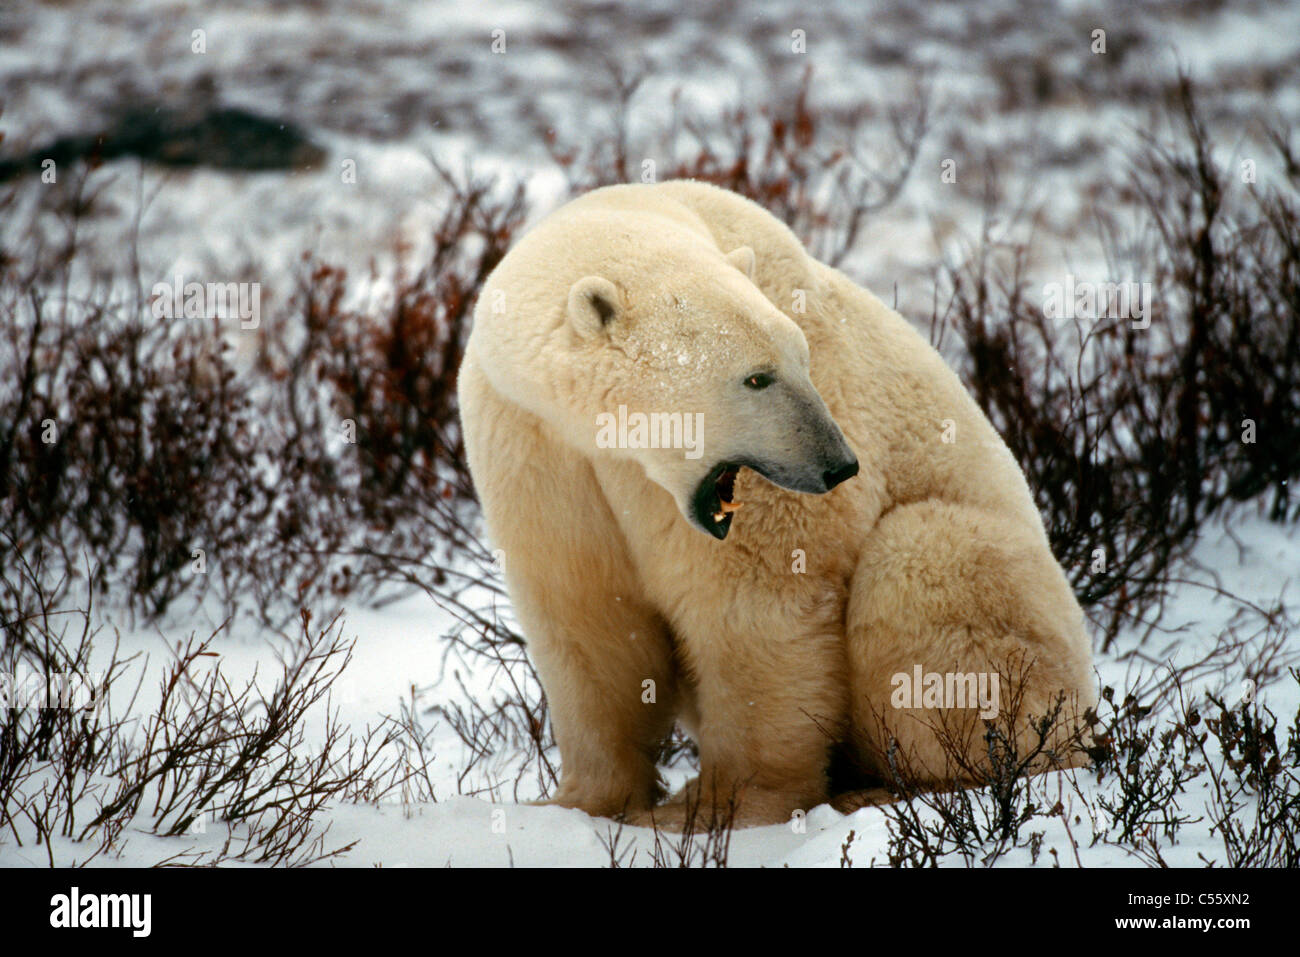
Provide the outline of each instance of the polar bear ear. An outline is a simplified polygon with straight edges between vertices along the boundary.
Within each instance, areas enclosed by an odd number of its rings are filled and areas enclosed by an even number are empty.
[[[569,292],[567,310],[569,322],[580,335],[590,338],[600,334],[619,314],[619,298],[617,289],[612,282],[600,276],[587,276],[574,283]]]
[[[724,256],[729,262],[752,280],[756,269],[756,258],[753,249],[748,246],[741,246]]]

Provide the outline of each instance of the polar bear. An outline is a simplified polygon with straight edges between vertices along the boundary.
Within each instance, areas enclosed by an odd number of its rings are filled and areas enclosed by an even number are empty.
[[[831,767],[851,769],[864,787],[897,781],[903,764],[913,780],[938,786],[976,779],[988,752],[984,719],[1002,713],[1029,738],[1036,719],[1063,708],[1075,716],[1096,702],[1091,649],[1080,608],[1052,552],[1023,475],[1004,443],[942,358],[903,318],[838,271],[811,258],[792,232],[755,202],[694,180],[600,188],[568,203],[531,229],[496,266],[481,292],[457,385],[468,460],[491,540],[504,552],[505,583],[549,703],[562,769],[554,804],[675,828],[702,808],[745,825],[781,821],[831,798]],[[664,805],[655,756],[677,721],[699,745],[700,777]],[[1034,765],[1078,763],[1053,736]]]

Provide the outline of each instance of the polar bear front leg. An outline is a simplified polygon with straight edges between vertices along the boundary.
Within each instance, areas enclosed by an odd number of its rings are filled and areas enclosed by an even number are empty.
[[[526,596],[539,594],[532,587],[512,588],[516,612],[525,624],[529,650],[547,695],[553,731],[561,757],[560,786],[549,802],[579,809],[596,816],[612,816],[649,808],[662,793],[654,759],[672,724],[674,688],[669,642],[661,620],[628,596],[582,594],[583,590],[567,583],[568,599],[578,604],[561,608]],[[570,607],[584,609],[580,616],[567,613]]]
[[[615,521],[587,458],[559,443],[538,419],[497,397],[471,357],[460,369],[460,393],[468,457],[493,543],[497,549],[514,609],[546,694],[561,761],[560,785],[550,802],[604,816],[650,807],[658,795],[657,750],[672,726],[675,692],[671,644],[662,618],[645,603]]]
[[[690,819],[698,826],[727,819],[742,826],[787,822],[796,811],[807,811],[826,800],[829,753],[847,718],[847,693],[842,636],[833,625],[810,629],[807,623],[792,626],[788,606],[770,593],[730,605],[731,611],[698,609],[685,629],[676,632],[693,681],[698,711],[696,737],[700,752],[700,775],[688,786],[640,822],[678,831]]]
[[[532,470],[526,465],[515,472],[516,486],[501,502],[492,501],[492,492],[484,493],[496,541],[504,547],[506,578],[511,599],[548,701],[553,731],[560,751],[562,780],[552,802],[604,817],[651,807],[660,792],[654,758],[672,726],[676,694],[671,642],[663,619],[642,599],[630,563],[610,530],[612,516],[585,514],[607,506],[581,479],[567,479],[590,497],[567,508],[533,509],[538,497],[527,485]]]

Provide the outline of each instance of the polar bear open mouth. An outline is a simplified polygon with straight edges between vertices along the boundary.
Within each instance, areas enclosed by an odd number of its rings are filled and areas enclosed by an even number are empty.
[[[719,463],[705,477],[697,488],[693,500],[694,519],[701,527],[720,540],[725,538],[729,530],[733,514],[744,503],[734,502],[735,482],[741,465],[729,463]]]

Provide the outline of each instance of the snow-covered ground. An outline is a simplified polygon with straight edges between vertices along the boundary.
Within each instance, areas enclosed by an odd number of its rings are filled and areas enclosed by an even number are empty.
[[[190,97],[209,79],[219,101],[292,120],[329,151],[324,168],[296,175],[164,170],[123,159],[101,172],[103,192],[90,212],[87,262],[115,266],[131,236],[139,235],[140,274],[146,283],[178,275],[261,282],[265,312],[288,296],[304,250],[358,273],[388,264],[399,246],[418,259],[438,210],[440,186],[426,158],[526,182],[535,215],[561,201],[566,185],[544,146],[547,129],[570,146],[608,131],[613,108],[606,58],[647,69],[630,109],[631,136],[654,139],[676,91],[696,116],[786,96],[807,64],[814,68],[813,101],[832,112],[869,111],[868,132],[883,133],[886,108],[904,103],[918,73],[930,77],[936,106],[930,133],[900,199],[874,218],[844,269],[922,322],[929,313],[933,263],[979,231],[986,159],[997,165],[1001,192],[1042,211],[1034,267],[1045,272],[1102,268],[1090,231],[1097,214],[1123,219],[1124,207],[1105,191],[1182,62],[1197,80],[1224,158],[1259,158],[1261,181],[1270,173],[1258,120],[1300,123],[1300,4],[1265,2],[991,4],[939,3],[717,3],[686,14],[668,0],[626,6],[594,0],[489,3],[320,0],[313,3],[90,0],[49,4],[20,0],[0,8],[0,148],[7,156],[62,135],[99,128],[124,106]],[[348,607],[343,632],[357,643],[333,701],[345,723],[362,729],[414,698],[432,732],[434,801],[331,807],[326,847],[357,845],[334,862],[354,866],[608,865],[615,826],[571,810],[515,803],[509,784],[496,801],[460,794],[511,780],[510,755],[463,781],[464,745],[431,708],[504,691],[500,673],[446,652],[453,621],[418,592],[378,608]],[[1300,529],[1268,523],[1248,505],[1207,530],[1180,585],[1143,653],[1178,665],[1202,657],[1243,606],[1222,591],[1268,608],[1293,595],[1300,562]],[[886,818],[878,808],[846,816],[820,806],[802,824],[735,831],[730,843],[730,865],[838,866],[844,853],[858,866],[888,861]],[[103,623],[122,632],[122,652],[149,655],[140,709],[150,708],[149,690],[178,640],[215,624],[202,609],[139,625],[109,603],[98,610]],[[120,856],[99,856],[94,865],[150,864],[186,851],[219,848],[225,829],[214,823],[204,833],[164,839],[128,827]],[[287,646],[246,623],[220,638],[220,667],[233,679],[274,672],[266,663]],[[1165,855],[1170,864],[1195,866],[1223,858],[1219,839],[1190,825]],[[52,190],[29,180],[18,185],[18,206],[0,234],[58,204]],[[625,828],[614,852],[625,863],[650,864],[652,834]],[[1060,822],[1047,827],[1039,864],[1077,862]],[[1251,673],[1250,655],[1188,692],[1238,690]],[[0,833],[0,866],[45,865],[45,848],[20,847]],[[1102,684],[1131,687],[1136,663],[1101,654],[1097,667]],[[1296,687],[1281,681],[1258,694],[1279,717],[1296,713]],[[1089,846],[1075,828],[1083,866],[1132,863],[1113,846]],[[69,864],[89,855],[85,846],[55,838],[54,860]],[[1041,782],[1071,808],[1073,789],[1050,775]],[[940,184],[941,164],[956,159],[957,184]],[[791,53],[791,31],[805,31],[808,53]],[[1090,50],[1094,28],[1107,32],[1107,53]],[[351,159],[357,182],[344,182],[339,170]],[[194,30],[203,30],[206,53],[193,52]],[[496,30],[504,31],[505,53],[492,52]],[[1093,794],[1090,775],[1078,772],[1079,789]],[[1002,861],[1029,864],[1027,850]]]
[[[454,733],[431,718],[435,802],[336,805],[325,816],[328,848],[357,844],[333,863],[356,866],[609,866],[612,846],[624,866],[651,865],[656,835],[646,829],[624,828],[575,810],[515,803],[508,782],[502,802],[460,794],[495,780],[509,782],[514,778],[510,754],[462,788],[457,779],[464,764],[463,745]],[[1300,564],[1300,531],[1269,522],[1246,509],[1225,528],[1210,529],[1192,558],[1204,570],[1187,572],[1188,584],[1178,590],[1161,624],[1168,634],[1151,639],[1144,650],[1155,660],[1141,663],[1100,656],[1096,665],[1101,682],[1124,690],[1146,676],[1203,659],[1243,604],[1221,596],[1221,589],[1267,609],[1293,593]],[[379,610],[358,609],[348,612],[343,635],[356,638],[353,661],[335,687],[333,703],[344,722],[358,729],[394,714],[413,691],[423,706],[454,701],[463,695],[449,669],[460,666],[468,692],[488,698],[509,690],[489,672],[465,676],[463,662],[444,669],[442,636],[453,625],[421,596],[410,596]],[[889,835],[883,810],[869,807],[845,816],[823,805],[792,824],[736,830],[730,838],[729,866],[839,866],[844,852],[856,867],[887,863]],[[1104,822],[1077,799],[1069,775],[1089,802],[1100,792],[1090,771],[1044,775],[1035,781],[1035,790],[1063,801],[1079,856],[1058,818],[1034,827],[1045,830],[1039,864],[1130,865],[1138,863],[1112,845],[1090,846],[1093,832]],[[150,865],[184,852],[215,853],[226,836],[225,826],[210,822],[203,833],[165,839],[128,827],[120,855],[96,857],[91,866]],[[123,634],[121,653],[144,652],[156,678],[173,642],[196,627],[192,619],[179,617]],[[220,642],[220,668],[234,680],[266,668],[274,648],[238,631]],[[1172,867],[1224,861],[1222,845],[1206,828],[1188,825],[1176,844],[1160,850]],[[1208,689],[1232,702],[1240,699],[1256,659],[1247,645],[1238,668],[1222,669],[1183,688],[1190,701]],[[1300,699],[1294,682],[1281,681],[1259,688],[1257,700],[1280,716],[1294,715]],[[0,841],[0,866],[46,865],[46,849]],[[56,864],[85,860],[93,848],[57,837],[52,845]],[[1202,815],[1204,800],[1194,790],[1179,806],[1194,819]],[[1003,866],[1029,865],[1029,851],[1021,849],[1001,859]],[[154,705],[146,688],[137,705],[142,712]],[[538,796],[524,784],[519,796],[523,801]],[[661,849],[661,859],[676,863],[676,852]],[[105,622],[121,621],[109,610],[103,611]]]

